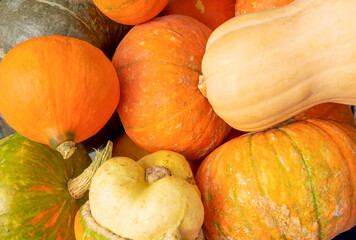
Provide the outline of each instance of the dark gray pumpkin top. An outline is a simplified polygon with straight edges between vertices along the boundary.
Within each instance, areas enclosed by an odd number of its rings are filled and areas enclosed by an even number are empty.
[[[73,37],[88,41],[100,49],[111,58],[113,52],[119,42],[131,27],[119,24],[111,20],[101,13],[91,0],[2,0],[0,3],[0,61],[9,50],[16,45],[27,39],[47,35],[60,35]]]

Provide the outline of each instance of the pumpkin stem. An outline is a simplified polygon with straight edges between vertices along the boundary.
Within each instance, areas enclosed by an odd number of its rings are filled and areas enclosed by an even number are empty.
[[[156,181],[162,178],[167,176],[171,176],[171,175],[170,171],[166,168],[162,166],[159,166],[156,165],[146,168],[145,173],[145,177],[147,182],[151,183]]]
[[[198,88],[204,97],[207,97],[206,84],[206,83],[205,79],[203,75],[200,75],[199,78]]]
[[[83,197],[85,193],[89,188],[92,178],[94,175],[96,171],[106,160],[110,159],[112,155],[113,143],[109,140],[105,148],[101,153],[97,149],[96,152],[96,156],[95,158],[88,168],[87,168],[78,176],[69,180],[68,183],[68,188],[69,192],[74,199],[79,199]]]
[[[59,144],[56,148],[57,151],[61,153],[62,157],[65,159],[67,159],[72,156],[72,155],[76,149],[75,144],[75,142],[71,140],[67,140]]]

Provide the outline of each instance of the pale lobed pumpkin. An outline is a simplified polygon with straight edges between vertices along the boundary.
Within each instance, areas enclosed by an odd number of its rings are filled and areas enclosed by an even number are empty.
[[[125,157],[115,157],[105,162],[95,174],[92,180],[89,193],[89,201],[92,218],[106,230],[110,230],[117,237],[133,240],[154,240],[166,239],[199,240],[203,239],[201,227],[204,219],[204,211],[200,192],[195,183],[193,174],[187,161],[182,154],[166,150],[161,150],[145,156],[136,162],[132,159]],[[88,231],[87,223],[82,221],[85,235],[93,234],[93,230]],[[99,234],[99,230],[95,230],[95,235]]]

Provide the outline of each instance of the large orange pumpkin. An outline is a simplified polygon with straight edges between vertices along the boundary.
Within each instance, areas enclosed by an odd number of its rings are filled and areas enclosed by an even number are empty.
[[[189,160],[199,159],[206,155],[220,144],[230,131],[230,127],[215,114],[211,106],[197,88],[201,69],[201,62],[205,49],[206,42],[211,30],[199,21],[187,16],[179,15],[167,15],[133,27],[120,43],[114,55],[113,60],[120,82],[121,96],[118,112],[127,135],[139,146],[149,152],[161,150],[171,150],[182,154]]]
[[[99,131],[111,117],[117,107],[119,100],[119,84],[115,69],[109,59],[104,55],[102,51],[85,41],[74,38],[55,35],[35,38],[22,42],[10,50],[5,56],[0,64],[0,111],[4,118],[17,132],[34,141],[49,145],[60,151],[65,158],[69,157],[75,149],[74,142],[80,142],[90,137]]]
[[[217,1],[207,0],[170,0],[166,6],[160,14],[161,16],[175,14],[186,15],[194,18],[200,21],[209,27],[213,30],[229,19],[235,16],[234,10],[236,0],[221,0]]]
[[[356,225],[356,129],[348,125],[335,122],[330,120],[310,119],[295,122],[269,130],[240,137],[233,139],[216,149],[204,160],[197,173],[196,180],[201,191],[205,210],[204,232],[209,240],[219,239],[330,239]]]
[[[151,19],[158,15],[167,4],[168,0],[93,0],[94,3],[98,8],[101,12],[111,19],[119,23],[129,25],[133,25],[142,23]]]

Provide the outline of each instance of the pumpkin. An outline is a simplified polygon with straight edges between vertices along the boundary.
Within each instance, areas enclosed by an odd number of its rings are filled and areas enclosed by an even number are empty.
[[[115,157],[127,157],[132,159],[136,161],[149,154],[151,154],[150,153],[136,145],[128,136],[126,133],[124,133],[121,135],[114,141],[113,146],[113,151],[112,156]]]
[[[119,84],[115,69],[110,61],[100,50],[89,43],[75,38],[55,35],[51,36],[44,36],[27,40],[12,48],[6,55],[0,64],[0,111],[4,118],[17,132],[34,141],[49,145],[60,152],[65,159],[75,151],[75,142],[82,142],[97,133],[108,121],[116,109],[119,101]]]
[[[201,191],[205,211],[204,232],[209,240],[214,239],[331,239],[340,233],[352,228],[356,223],[356,197],[355,193],[356,181],[356,131],[354,127],[331,120],[313,119],[294,121],[294,122],[276,127],[272,129],[239,137],[229,141],[213,151],[202,163],[196,176],[197,185]]]
[[[126,133],[124,133],[116,139],[113,144],[113,154],[112,152],[113,157],[127,157],[132,159],[136,161],[149,154],[151,154],[145,150],[141,148],[137,145],[130,139]],[[198,159],[200,160],[194,160],[192,161],[188,160],[188,162],[192,171],[193,175],[196,173],[203,159]]]
[[[31,38],[50,35],[60,35],[82,39],[101,49],[110,59],[118,43],[131,27],[119,24],[113,21],[108,18],[98,10],[91,0],[40,0],[36,1],[30,0],[1,0],[0,5],[0,61],[10,49],[22,42]]]
[[[206,41],[211,31],[208,27],[191,17],[180,15],[167,15],[133,27],[120,43],[113,57],[112,61],[117,71],[121,92],[118,112],[126,133],[138,146],[149,152],[154,152],[160,150],[171,150],[182,154],[189,160],[194,160],[202,158],[221,143],[230,130],[229,126],[215,114],[207,99],[202,95],[197,87],[203,53]]]
[[[123,239],[139,240],[162,239],[183,239],[188,240],[203,239],[201,228],[203,222],[204,214],[200,192],[196,185],[188,163],[183,155],[171,151],[163,150],[145,156],[138,161],[125,157],[117,157],[107,160],[96,172],[92,180],[89,193],[89,205],[85,206],[79,211],[75,228],[77,239]]]
[[[234,8],[236,0],[222,0],[218,1],[204,0],[187,0],[183,1],[179,0],[169,0],[166,6],[160,14],[160,16],[176,14],[185,15],[192,17],[207,25],[210,29],[214,30],[215,29],[224,22],[231,18],[235,16],[234,12]]]
[[[119,24],[111,20],[101,13],[91,0],[52,0],[48,1],[18,0],[1,0],[0,5],[0,62],[8,51],[21,42],[31,38],[49,35],[62,35],[81,39],[90,43],[99,48],[111,59],[116,47],[119,42],[131,27],[126,25]],[[0,139],[15,132],[0,114]],[[104,138],[101,136],[95,136],[95,139],[91,139],[89,143],[84,143],[88,148],[95,147],[97,148],[108,140],[113,140],[113,138]],[[111,123],[106,128],[116,127],[119,123]]]
[[[314,106],[294,116],[293,119],[298,120],[304,120],[308,118],[318,118],[337,121],[342,123],[352,125],[350,126],[355,126],[355,121],[351,107],[349,105],[334,103],[323,103]]]
[[[332,102],[350,105],[356,104],[356,70],[355,66],[356,52],[356,27],[353,23],[356,12],[356,2],[351,0],[297,0],[287,5],[265,11],[241,15],[229,20],[216,29],[209,38],[202,62],[202,74],[200,78],[200,89],[207,97],[215,112],[232,127],[242,131],[252,131],[265,129],[281,122],[313,106],[326,102]]]
[[[34,142],[24,137],[17,132],[0,140],[0,157],[1,161],[0,166],[0,239],[61,239],[74,240],[74,217],[79,207],[88,200],[88,194],[85,194],[89,186],[90,179],[98,166],[104,161],[111,157],[112,142],[103,153],[98,154],[96,159],[92,162],[83,145],[77,143],[77,149],[73,155],[68,159],[63,159],[59,153],[42,144]]]
[[[298,120],[304,120],[310,118],[318,118],[337,121],[354,126],[355,126],[355,122],[352,110],[350,106],[342,104],[334,103],[323,103],[312,107],[296,115],[291,119]],[[230,133],[228,135],[223,142],[226,142],[232,139],[248,133],[247,132],[243,132],[235,129],[231,129]]]
[[[130,25],[134,25],[142,23],[147,21],[157,16],[164,8],[169,0],[93,0],[93,1],[100,11],[113,20],[119,23]]]
[[[260,11],[274,8],[283,6],[290,3],[295,0],[236,0],[235,7],[235,16],[240,15],[252,12]]]

